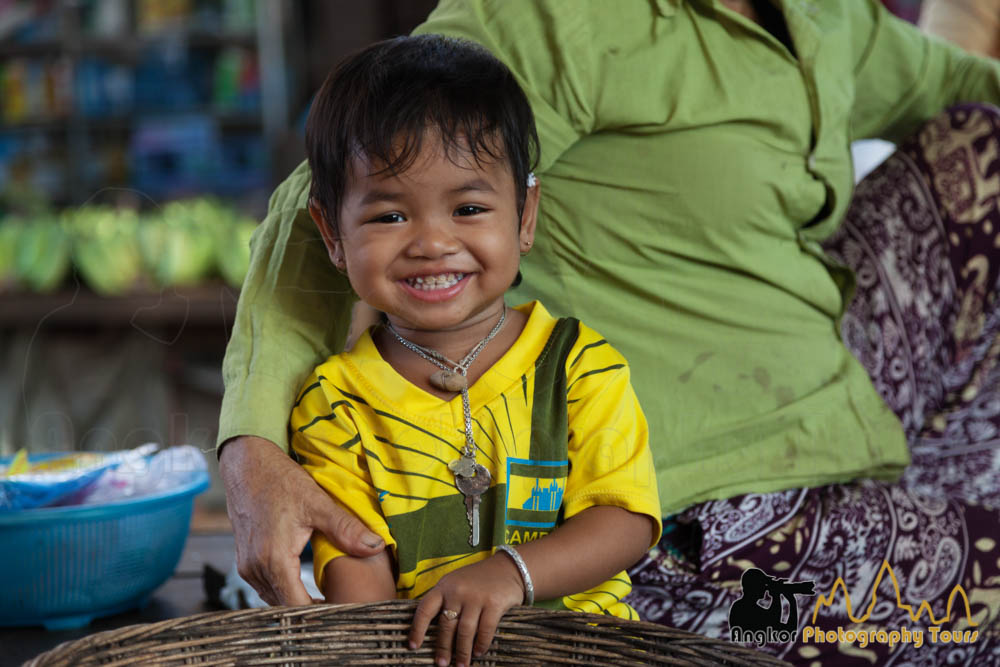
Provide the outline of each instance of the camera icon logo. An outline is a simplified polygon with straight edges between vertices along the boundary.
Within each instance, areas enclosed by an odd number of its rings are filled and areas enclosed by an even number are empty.
[[[759,647],[769,643],[789,643],[796,640],[798,629],[798,608],[795,595],[814,596],[814,581],[790,582],[786,579],[773,577],[756,568],[745,569],[741,579],[742,596],[732,604],[729,615],[730,639],[737,643],[754,643]]]

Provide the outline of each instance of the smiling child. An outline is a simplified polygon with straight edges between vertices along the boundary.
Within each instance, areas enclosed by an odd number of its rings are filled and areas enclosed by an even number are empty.
[[[530,171],[537,158],[537,138],[529,103],[506,66],[472,43],[430,35],[381,41],[346,60],[331,74],[317,95],[307,124],[307,149],[313,177],[310,210],[332,259],[364,302],[385,314],[382,321],[361,335],[353,348],[320,364],[304,385],[291,416],[292,444],[304,467],[326,491],[385,540],[388,549],[367,560],[346,555],[317,533],[313,539],[317,582],[329,602],[354,602],[421,597],[410,635],[412,648],[421,644],[431,619],[438,618],[437,662],[464,664],[487,650],[503,612],[521,603],[637,618],[635,611],[622,600],[632,589],[624,570],[659,539],[660,510],[645,420],[630,384],[627,362],[597,333],[572,318],[553,318],[538,301],[510,308],[503,294],[519,278],[519,259],[533,243],[541,187]]]

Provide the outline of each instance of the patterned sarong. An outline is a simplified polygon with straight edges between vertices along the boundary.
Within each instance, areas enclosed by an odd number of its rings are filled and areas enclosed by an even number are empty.
[[[998,274],[1000,264],[1000,111],[984,105],[959,105],[931,121],[858,186],[844,225],[825,245],[829,254],[856,272],[858,289],[841,325],[845,342],[870,373],[876,388],[902,421],[914,460],[898,483],[860,480],[847,484],[743,496],[699,504],[665,522],[662,542],[630,571],[635,587],[629,601],[645,619],[714,637],[729,638],[729,608],[741,595],[741,576],[748,567],[794,581],[814,581],[816,594],[829,595],[839,577],[843,581],[830,606],[819,605],[813,622],[817,597],[798,596],[798,633],[796,641],[765,643],[763,650],[800,665],[1000,665],[1000,314]],[[883,643],[877,631],[923,630],[921,646],[914,635]],[[835,641],[816,642],[816,631],[855,631],[853,636],[838,634]],[[929,606],[918,619],[912,618],[924,600]],[[847,616],[845,589],[852,603],[852,615]],[[857,632],[876,632],[861,641]]]

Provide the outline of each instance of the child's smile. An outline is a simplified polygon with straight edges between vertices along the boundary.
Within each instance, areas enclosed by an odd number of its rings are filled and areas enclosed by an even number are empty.
[[[520,254],[533,241],[537,188],[530,189],[522,215],[517,208],[517,194],[510,167],[505,160],[478,161],[466,152],[447,154],[435,132],[427,132],[414,162],[402,172],[381,171],[381,166],[355,159],[342,201],[336,237],[325,239],[333,262],[346,270],[354,290],[368,304],[386,313],[397,329],[422,332],[491,328],[494,324],[505,293],[517,274]]]
[[[411,290],[415,298],[433,302],[449,299],[458,293],[464,285],[470,274],[456,272],[454,273],[442,273],[434,275],[424,275],[404,279],[405,286]]]

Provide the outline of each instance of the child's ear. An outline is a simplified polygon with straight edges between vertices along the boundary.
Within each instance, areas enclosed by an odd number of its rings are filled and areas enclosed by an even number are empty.
[[[308,210],[322,237],[330,258],[332,262],[339,271],[346,271],[346,260],[343,251],[343,247],[338,234],[327,218],[324,210],[315,199],[309,198]]]
[[[529,251],[534,241],[537,219],[538,208],[540,199],[540,184],[537,179],[534,179],[534,184],[527,188],[524,205],[521,216],[519,232],[519,239],[520,251],[523,255]]]

